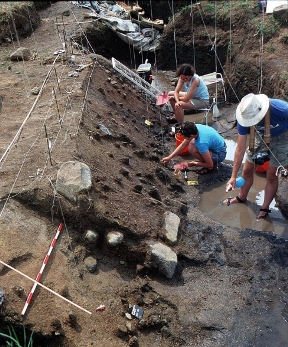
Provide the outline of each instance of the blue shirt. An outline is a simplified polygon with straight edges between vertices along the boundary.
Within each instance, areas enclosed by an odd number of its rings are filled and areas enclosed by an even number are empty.
[[[194,74],[191,78],[189,83],[185,82],[184,83],[184,87],[186,92],[188,92],[192,84],[194,78],[198,77],[200,81],[199,86],[197,87],[195,92],[192,98],[203,100],[209,100],[209,94],[208,89],[201,77],[200,77],[196,74]]]
[[[270,103],[270,131],[271,137],[277,136],[281,134],[287,130],[288,126],[288,102],[278,99],[269,99]],[[245,135],[249,133],[250,127],[243,127],[238,122],[237,126],[239,135]],[[256,129],[262,134],[264,134],[264,118],[256,125]]]
[[[208,152],[209,150],[215,153],[216,153],[222,150],[225,145],[225,142],[222,136],[213,128],[212,127],[200,124],[196,124],[196,126],[198,130],[198,138],[194,140],[194,144],[198,149],[198,150],[201,155],[204,153]]]

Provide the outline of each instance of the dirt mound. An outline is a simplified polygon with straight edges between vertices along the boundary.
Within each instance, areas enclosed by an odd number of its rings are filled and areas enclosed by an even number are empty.
[[[0,47],[2,59],[0,84],[2,104],[1,119],[1,232],[1,261],[35,279],[60,223],[64,225],[40,282],[78,306],[77,307],[38,286],[24,317],[21,313],[33,283],[1,263],[0,269],[1,285],[5,297],[0,316],[1,331],[8,332],[7,326],[13,325],[19,335],[23,332],[22,324],[34,331],[35,345],[64,346],[143,346],[213,346],[217,344],[225,347],[250,343],[262,345],[283,337],[276,331],[273,335],[270,328],[280,316],[286,317],[284,292],[287,281],[287,243],[270,233],[230,229],[207,218],[197,207],[203,188],[217,182],[222,182],[230,176],[232,166],[223,164],[219,172],[200,177],[194,172],[189,172],[190,180],[198,180],[199,185],[188,187],[184,177],[175,178],[173,165],[165,167],[160,162],[161,158],[175,146],[175,139],[168,136],[165,108],[156,106],[154,101],[113,69],[109,55],[116,40],[111,41],[108,54],[104,49],[108,44],[96,23],[85,17],[86,9],[58,1],[39,13],[41,23],[30,37],[21,38],[20,44],[31,51],[33,59],[11,63],[9,56],[19,47],[4,42]],[[55,185],[59,168],[67,161],[80,161],[88,165],[92,173],[92,190],[81,195],[74,205],[56,192]],[[150,243],[167,243],[177,255],[178,262],[174,277],[168,280],[146,262],[146,254]],[[181,220],[177,245],[172,245],[165,239],[163,229],[163,216],[166,211],[175,212]],[[78,26],[80,21],[92,36],[91,26],[99,29],[93,53],[87,55],[87,41]],[[124,243],[114,248],[108,245],[106,235],[112,231],[120,231],[124,236]],[[99,233],[98,244],[89,243],[85,237],[87,230]],[[142,320],[130,315],[135,304],[145,311]],[[277,313],[269,311],[272,301],[281,306]],[[72,40],[63,53],[59,53],[68,36]],[[92,263],[96,265],[96,272],[90,272],[86,266]],[[104,312],[96,309],[102,304],[106,305]],[[106,58],[99,55],[97,49],[106,54]],[[108,135],[101,125],[109,130]]]

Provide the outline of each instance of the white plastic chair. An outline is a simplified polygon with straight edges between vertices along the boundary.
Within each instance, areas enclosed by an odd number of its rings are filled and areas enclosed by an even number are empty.
[[[201,77],[206,85],[209,86],[214,84],[216,85],[216,92],[217,90],[217,86],[216,84],[221,83],[224,97],[224,101],[226,102],[226,95],[223,77],[221,73],[215,72],[208,74],[201,76]],[[216,95],[216,98],[213,98],[213,102],[206,108],[197,109],[197,111],[205,112],[205,116],[204,114],[206,125],[208,125],[208,116],[210,111],[213,112],[214,107],[214,111],[218,111],[219,114],[219,111],[217,105],[217,99],[218,95]],[[220,116],[217,113],[217,118],[214,114],[215,119],[212,120],[215,120]]]

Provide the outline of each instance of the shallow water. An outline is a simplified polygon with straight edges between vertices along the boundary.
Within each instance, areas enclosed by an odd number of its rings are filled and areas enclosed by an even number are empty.
[[[209,187],[201,196],[200,204],[199,208],[209,217],[225,225],[233,227],[275,232],[277,235],[288,239],[288,221],[279,210],[276,205],[275,198],[269,208],[273,211],[264,219],[257,220],[256,217],[263,202],[264,196],[264,189],[266,182],[265,173],[255,173],[254,183],[248,195],[248,202],[245,204],[235,204],[227,206],[220,203],[228,197],[237,195],[240,190],[236,188],[233,192],[226,193],[226,183],[218,183]],[[167,77],[167,73],[160,71],[153,73],[155,80],[155,84],[158,89],[162,91],[168,91],[174,89]],[[233,139],[225,139],[227,147],[227,155],[225,161],[228,164],[233,164],[237,138]],[[199,113],[185,116],[185,120],[195,121],[197,123],[204,123],[204,113]],[[208,118],[208,124],[214,127],[215,123],[211,119],[211,115]],[[243,163],[245,162],[246,154],[243,159]]]
[[[216,184],[210,187],[202,194],[199,208],[212,219],[232,227],[247,228],[255,230],[270,231],[275,232],[277,235],[288,239],[288,221],[282,214],[276,205],[275,199],[271,202],[270,208],[272,212],[264,219],[257,220],[256,216],[264,200],[264,189],[266,182],[265,173],[255,173],[253,185],[250,190],[248,196],[248,202],[245,204],[231,204],[230,206],[222,205],[221,202],[228,197],[238,195],[239,189],[235,188],[235,191],[226,192],[226,183]],[[236,145],[235,140],[225,140],[227,147],[227,156],[225,162],[233,165],[233,158]]]

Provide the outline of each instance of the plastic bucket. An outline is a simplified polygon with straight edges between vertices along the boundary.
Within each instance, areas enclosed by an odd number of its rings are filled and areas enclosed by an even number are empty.
[[[256,165],[255,171],[259,173],[263,173],[267,172],[268,167],[269,163],[269,161],[267,161],[262,165]]]
[[[184,137],[179,133],[178,132],[175,136],[176,142],[176,147],[177,147],[182,144],[182,143],[184,139]],[[188,147],[187,145],[184,149],[179,155],[189,155]]]

